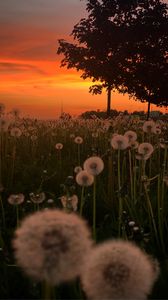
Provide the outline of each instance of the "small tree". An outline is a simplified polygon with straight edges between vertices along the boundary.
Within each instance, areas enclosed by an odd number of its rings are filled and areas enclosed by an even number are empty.
[[[67,68],[74,68],[83,72],[81,76],[83,79],[90,78],[94,82],[99,81],[99,83],[91,86],[89,91],[94,94],[101,93],[104,87],[107,91],[107,115],[110,111],[111,99],[111,90],[116,89],[122,93],[128,93],[132,96],[140,100],[165,105],[167,102],[167,96],[165,83],[167,79],[166,57],[167,53],[167,39],[168,35],[167,26],[167,6],[159,0],[100,0],[88,0],[86,8],[89,14],[87,18],[83,19],[73,28],[72,35],[77,44],[68,43],[64,40],[59,40],[58,54],[65,54],[61,62],[61,66],[67,66]]]

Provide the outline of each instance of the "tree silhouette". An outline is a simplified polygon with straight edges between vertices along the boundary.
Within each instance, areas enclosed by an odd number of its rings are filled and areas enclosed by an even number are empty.
[[[61,62],[61,66],[65,66],[68,68],[76,68],[77,71],[82,71],[82,79],[90,78],[94,84],[90,87],[89,91],[94,94],[100,94],[105,87],[107,93],[107,114],[109,115],[111,104],[111,91],[115,89],[122,93],[127,93],[136,99],[159,105],[167,105],[167,88],[165,83],[167,82],[167,65],[168,41],[168,30],[167,5],[159,0],[91,0],[87,0],[86,9],[88,12],[88,17],[80,20],[74,27],[71,35],[77,43],[70,43],[62,39],[59,42],[58,54],[65,55]]]

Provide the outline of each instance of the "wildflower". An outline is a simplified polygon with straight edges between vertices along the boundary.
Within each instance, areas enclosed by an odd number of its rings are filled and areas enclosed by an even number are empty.
[[[152,145],[153,144],[147,143],[141,143],[138,148],[138,153],[145,155],[148,155],[149,156],[153,153],[154,149]]]
[[[48,209],[43,211],[37,212],[27,217],[23,220],[20,228],[16,230],[13,244],[15,251],[15,257],[18,265],[24,270],[26,274],[38,281],[42,281],[44,280],[51,285],[59,284],[66,281],[73,279],[80,274],[82,266],[85,260],[85,257],[90,249],[92,243],[90,237],[90,233],[86,225],[85,221],[81,219],[75,214],[70,214],[54,209]]]
[[[78,198],[77,195],[74,194],[74,195],[67,197],[66,195],[61,197],[61,202],[64,208],[71,211],[77,211]]]
[[[31,193],[29,194],[30,196],[31,201],[34,203],[42,203],[45,199],[45,193],[43,192],[39,193]]]
[[[83,142],[83,138],[79,136],[76,136],[74,140],[75,143],[78,144],[82,144]]]
[[[21,193],[17,194],[12,194],[8,197],[7,201],[12,205],[18,205],[24,202],[24,198],[25,198],[23,194]]]
[[[154,121],[145,121],[143,125],[143,131],[147,133],[155,133],[156,127],[156,125]]]
[[[157,278],[151,259],[136,246],[132,243],[118,240],[120,241],[115,241],[107,242],[94,248],[88,258],[84,267],[81,277],[83,288],[89,299],[145,299],[150,292],[154,283]]]
[[[16,137],[20,137],[22,135],[22,131],[18,128],[17,127],[13,127],[11,130],[11,136]]]
[[[80,173],[78,172],[82,171],[82,167],[80,166],[76,166],[74,169],[75,174],[76,173]]]
[[[57,150],[61,150],[63,148],[63,144],[61,143],[57,143],[55,146],[55,147]]]
[[[86,170],[83,170],[79,172],[76,176],[76,182],[81,186],[91,186],[93,184],[94,180],[94,179],[93,175],[89,174]]]
[[[122,135],[117,135],[119,134],[115,135],[114,135],[111,140],[111,145],[114,149],[118,150],[122,150],[126,149],[129,145],[129,143],[128,138]]]
[[[90,174],[94,176],[98,175],[99,174],[103,171],[104,167],[104,163],[102,159],[100,157],[96,156],[93,156],[85,160],[84,165],[83,164],[84,170],[85,170]]]
[[[128,138],[129,143],[135,142],[137,139],[137,135],[135,131],[130,131],[132,130],[125,132],[124,136],[127,138]]]

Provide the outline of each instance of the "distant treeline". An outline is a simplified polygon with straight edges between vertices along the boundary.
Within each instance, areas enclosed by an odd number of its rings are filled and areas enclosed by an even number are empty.
[[[135,111],[130,113],[126,110],[124,111],[110,110],[109,118],[111,117],[115,117],[119,115],[129,115],[138,116],[145,119],[146,117],[146,112],[142,111]],[[105,111],[101,111],[97,110],[98,111],[87,111],[81,114],[80,117],[86,119],[97,117],[99,118],[106,119],[107,117],[107,113]],[[150,117],[154,119],[160,118],[163,119],[168,118],[168,113],[163,114],[162,112],[158,111],[151,111],[150,113]]]

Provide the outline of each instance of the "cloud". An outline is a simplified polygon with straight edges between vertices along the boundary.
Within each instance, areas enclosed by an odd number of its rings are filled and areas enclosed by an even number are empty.
[[[18,63],[4,62],[0,62],[0,71],[1,75],[3,73],[7,74],[16,73],[31,73],[29,72],[37,73],[43,75],[47,74],[46,73],[35,66],[33,65]]]

